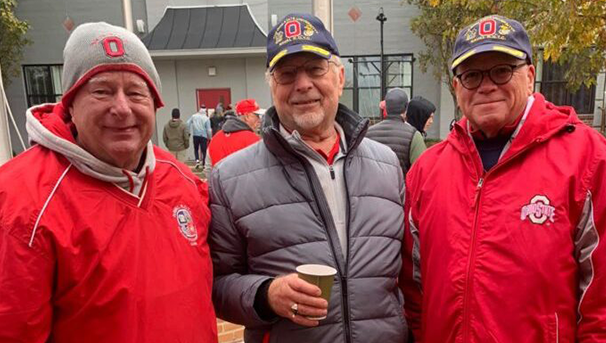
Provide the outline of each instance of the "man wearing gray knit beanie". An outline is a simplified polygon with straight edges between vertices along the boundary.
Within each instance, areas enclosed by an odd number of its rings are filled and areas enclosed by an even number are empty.
[[[63,84],[64,94],[60,103],[35,106],[27,111],[27,129],[32,148],[0,167],[0,341],[41,342],[217,342],[216,321],[211,299],[212,267],[206,238],[210,215],[207,186],[170,154],[153,145],[150,140],[154,130],[156,110],[163,106],[160,79],[149,53],[139,38],[123,28],[100,22],[83,24],[73,31],[64,48]]]

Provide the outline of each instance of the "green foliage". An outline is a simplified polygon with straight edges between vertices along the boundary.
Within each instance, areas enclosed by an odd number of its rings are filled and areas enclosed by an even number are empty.
[[[405,0],[409,4],[416,5],[422,13],[411,20],[411,29],[425,44],[427,49],[419,54],[420,67],[425,73],[431,65],[435,78],[446,83],[454,96],[452,80],[448,66],[453,44],[459,30],[485,15],[498,14],[521,21],[526,27],[537,54],[537,47],[541,47],[545,61],[550,61],[573,67],[568,68],[565,75],[569,88],[574,91],[584,84],[588,86],[596,83],[596,75],[606,68],[606,0]]]
[[[19,61],[22,59],[24,47],[32,42],[25,37],[25,35],[30,26],[27,22],[19,20],[14,14],[14,9],[16,5],[16,0],[0,0],[0,66],[2,74],[2,78],[5,85],[9,82],[10,78],[19,74]]]
[[[572,91],[578,89],[582,84],[589,86],[596,83],[596,75],[602,70],[606,70],[606,0],[532,0],[533,6],[532,11],[525,22],[534,44],[542,46],[545,60],[549,60],[568,66],[565,76]],[[514,1],[520,3],[523,1]]]

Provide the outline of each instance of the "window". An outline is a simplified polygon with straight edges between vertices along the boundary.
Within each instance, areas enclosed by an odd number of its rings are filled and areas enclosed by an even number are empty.
[[[542,93],[547,100],[557,105],[566,105],[574,107],[577,113],[582,114],[593,114],[594,112],[596,89],[595,85],[590,87],[582,86],[576,92],[572,92],[566,87],[567,83],[564,76],[567,67],[556,63],[548,62],[544,62],[541,55],[536,67],[535,91]]]
[[[381,100],[381,64],[379,55],[372,55],[368,56],[343,56],[342,60],[345,67],[345,85],[343,95],[340,101],[364,117],[380,117],[379,103]],[[384,55],[386,72],[386,90],[398,87],[404,89],[411,98],[412,94],[412,70],[413,56],[410,54],[403,54],[399,55]]]
[[[62,65],[27,65],[23,67],[25,81],[26,93],[28,105],[30,107],[38,104],[47,103],[52,103],[60,101],[62,93],[61,79],[62,69]]]

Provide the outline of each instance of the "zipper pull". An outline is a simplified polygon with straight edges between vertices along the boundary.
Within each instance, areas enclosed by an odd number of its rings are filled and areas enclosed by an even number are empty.
[[[478,182],[476,189],[475,203],[476,205],[479,199],[480,192],[482,188],[484,182],[484,178],[482,177],[481,177]]]
[[[331,177],[332,180],[335,180],[335,173],[332,165],[330,165],[329,168],[329,170]]]

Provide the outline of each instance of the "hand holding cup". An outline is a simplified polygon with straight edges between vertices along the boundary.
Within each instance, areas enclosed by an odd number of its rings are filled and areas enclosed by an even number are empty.
[[[314,317],[325,317],[327,312],[328,302],[320,296],[321,292],[320,288],[303,280],[295,273],[279,277],[273,280],[270,285],[268,291],[268,302],[273,311],[278,315],[289,319],[295,323],[304,326],[313,327],[319,324],[318,320],[307,319],[307,316]],[[293,304],[296,304],[296,311],[293,310]]]

